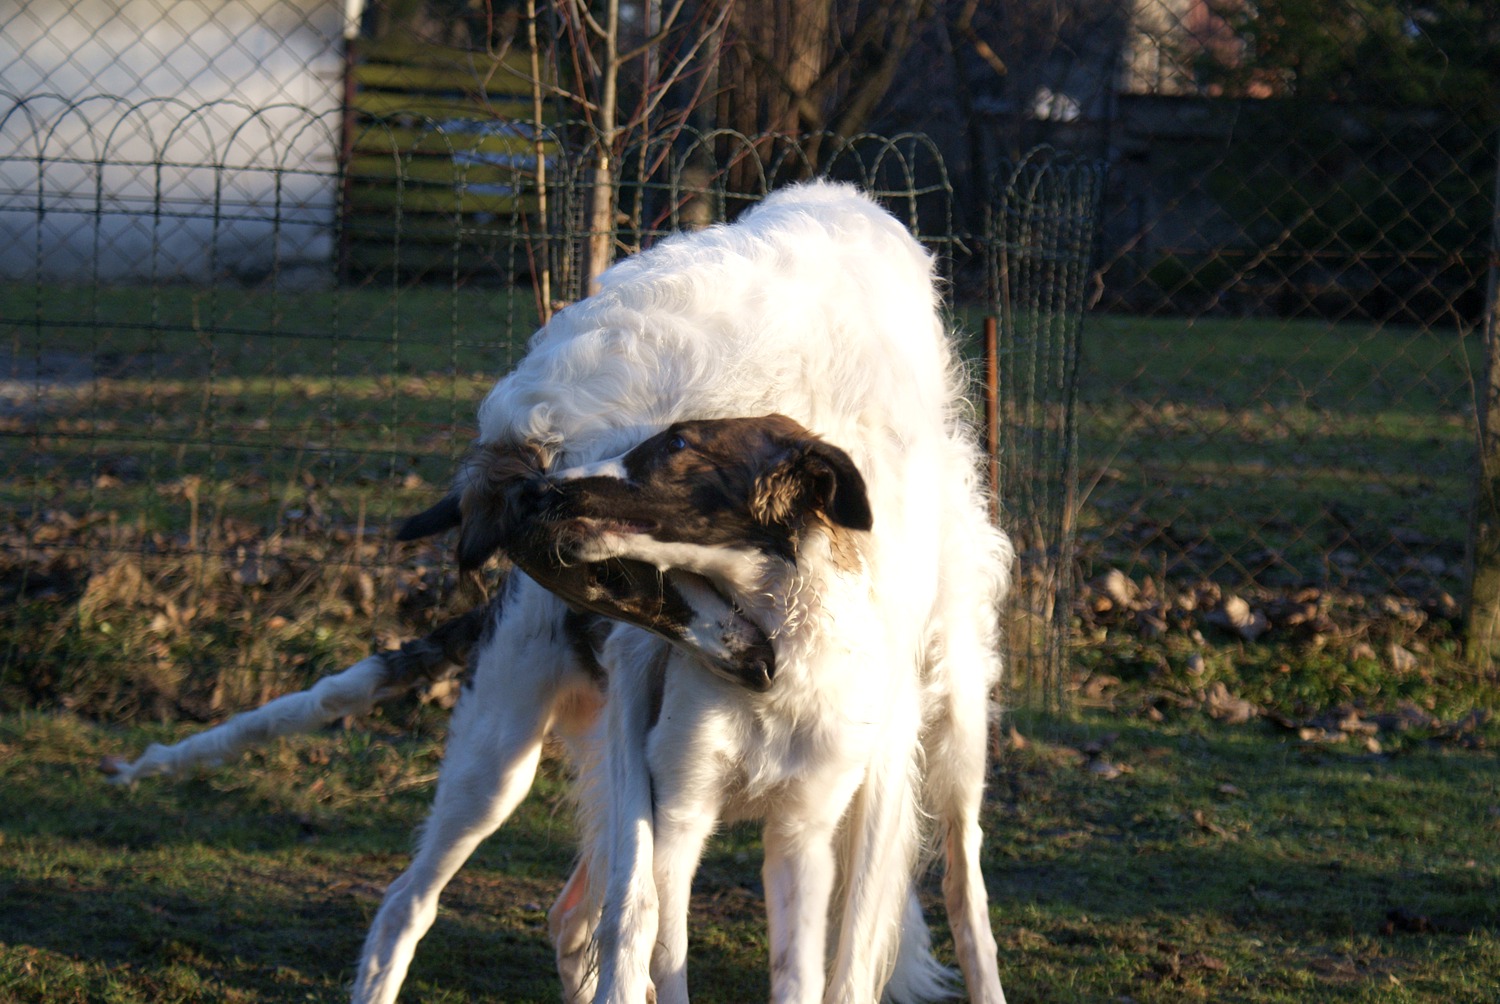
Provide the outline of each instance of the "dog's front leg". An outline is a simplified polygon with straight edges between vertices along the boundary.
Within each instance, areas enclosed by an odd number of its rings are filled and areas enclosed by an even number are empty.
[[[687,977],[688,919],[692,880],[705,845],[717,822],[720,791],[715,785],[711,796],[693,801],[685,800],[665,811],[659,810],[655,817],[656,852],[654,858],[654,874],[660,900],[658,937],[651,959],[652,978],[657,988],[658,1004],[688,1004]]]
[[[687,975],[688,920],[691,885],[706,842],[722,814],[727,783],[726,766],[735,759],[726,738],[737,731],[734,726],[724,726],[712,707],[728,691],[732,700],[739,696],[738,687],[708,675],[687,659],[672,661],[666,676],[662,717],[649,734],[648,757],[655,800],[653,819],[655,832],[654,876],[660,902],[658,935],[651,961],[651,973],[658,992],[658,1004],[685,1004],[688,1000]]]
[[[547,625],[564,614],[561,604],[527,579],[518,588],[531,591],[508,602],[490,640],[476,659],[474,679],[455,710],[434,804],[411,865],[389,888],[367,936],[353,990],[353,999],[360,1004],[390,1004],[395,1000],[418,943],[435,919],[439,894],[480,843],[503,823],[532,786],[544,735],[554,718],[559,700],[574,689],[592,686],[587,675],[579,669],[561,633],[547,631]]]
[[[603,835],[608,871],[597,935],[600,967],[596,1000],[602,1004],[643,1004],[653,992],[648,970],[658,925],[658,895],[652,872],[653,840],[653,796],[645,743],[669,651],[665,643],[637,631],[623,627],[616,630],[605,647],[603,659],[610,676],[603,772],[608,784],[604,794],[608,806]]]

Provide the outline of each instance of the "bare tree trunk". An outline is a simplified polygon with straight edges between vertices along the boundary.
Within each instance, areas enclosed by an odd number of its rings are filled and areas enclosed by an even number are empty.
[[[1483,330],[1485,373],[1478,385],[1478,453],[1468,546],[1468,594],[1465,609],[1465,648],[1468,659],[1477,666],[1490,666],[1500,657],[1500,173],[1496,176],[1492,221],[1491,252]]]
[[[737,41],[735,63],[742,92],[731,97],[735,105],[734,126],[743,133],[776,132],[791,134],[823,128],[823,112],[812,103],[812,92],[824,75],[833,28],[833,0],[739,0],[732,16]]]
[[[788,22],[783,51],[778,54],[786,68],[785,98],[787,106],[782,114],[788,132],[822,129],[824,112],[810,101],[815,89],[825,72],[833,25],[833,0],[785,0],[784,7]]]
[[[598,105],[597,139],[598,145],[594,169],[586,268],[587,294],[592,295],[598,291],[597,278],[609,266],[613,258],[615,215],[615,173],[613,154],[618,135],[619,19],[619,0],[608,0],[602,43],[600,93]]]
[[[719,121],[747,136],[778,134],[795,137],[820,131],[824,126],[824,112],[815,97],[825,78],[831,43],[835,35],[834,0],[737,0],[730,15],[732,42],[725,57],[728,86],[722,88]],[[744,163],[731,170],[729,184],[733,191],[753,192],[760,182],[755,164]],[[758,151],[761,160],[770,160],[769,137]]]

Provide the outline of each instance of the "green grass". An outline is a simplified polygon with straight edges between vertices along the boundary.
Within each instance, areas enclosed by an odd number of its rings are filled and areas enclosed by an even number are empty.
[[[1425,748],[1400,757],[1369,757],[1349,750],[1305,747],[1256,727],[1219,728],[1191,719],[1160,726],[1090,720],[1073,730],[1075,744],[1119,730],[1106,756],[1131,771],[1110,782],[1085,777],[1052,747],[1025,751],[1000,769],[997,792],[1007,793],[1021,828],[990,881],[1043,936],[1032,940],[1052,966],[1031,979],[1024,971],[1011,981],[1020,999],[1079,1001],[1108,999],[1250,1001],[1481,1001],[1500,975],[1493,803],[1497,786],[1494,755]],[[1392,910],[1427,916],[1446,933],[1419,936],[1382,931]]]
[[[0,597],[34,597],[0,605],[0,708],[65,706],[104,718],[211,716],[219,704],[297,684],[364,654],[372,640],[410,633],[441,597],[441,555],[389,545],[390,527],[429,504],[448,482],[480,398],[532,329],[535,312],[527,290],[354,289],[278,294],[240,289],[67,287],[0,285],[0,326],[19,397],[0,403],[0,432],[14,447],[0,476],[0,504],[21,517],[0,541]],[[1092,315],[1086,319],[1079,422],[1085,497],[1079,523],[1085,576],[1118,566],[1137,579],[1218,579],[1287,589],[1308,582],[1364,595],[1386,591],[1459,595],[1471,460],[1467,375],[1477,364],[1475,338],[1358,323],[1232,319],[1195,321]],[[1028,376],[1015,347],[1005,356],[1007,519],[1023,550],[1051,542],[1026,520],[1032,494],[1057,496],[1058,414],[1026,405],[1015,390]],[[1314,657],[1304,650],[1257,650],[1251,659],[1269,666]],[[1100,658],[1131,660],[1136,652],[1090,641]],[[1449,638],[1428,643],[1438,662],[1454,661]],[[1155,645],[1158,663],[1182,654]],[[54,382],[47,367],[67,369],[71,378]]]
[[[1458,590],[1474,459],[1472,375],[1483,368],[1480,341],[1451,330],[1424,331],[1363,323],[1233,319],[1188,321],[1092,316],[1086,320],[1079,422],[1083,476],[1092,487],[1082,522],[1105,562],[1152,565],[1188,555],[1190,568],[1247,570],[1267,583],[1325,582],[1389,589],[1404,577],[1454,591]]]
[[[230,289],[89,290],[0,286],[0,344],[10,369],[0,428],[9,443],[0,504],[20,516],[0,531],[0,1001],[338,1001],[383,886],[401,870],[438,758],[444,718],[415,706],[389,709],[361,729],[286,743],[190,781],[114,791],[92,773],[99,754],[121,754],[306,683],[430,622],[450,582],[442,544],[391,546],[389,523],[429,503],[449,478],[479,398],[533,327],[529,296],[498,291],[364,290],[275,295]],[[1202,718],[1200,690],[1213,683],[1291,720],[1350,706],[1370,715],[1411,704],[1447,722],[1497,707],[1494,671],[1464,667],[1443,610],[1386,614],[1366,593],[1391,588],[1407,559],[1438,556],[1426,579],[1447,582],[1466,510],[1471,339],[1356,324],[1089,317],[1081,376],[1085,556],[1093,568],[1122,567],[1164,591],[1130,610],[1080,611],[1069,679],[1116,713],[1016,718],[1031,744],[1004,754],[990,788],[987,865],[1006,986],[1018,1001],[1484,1001],[1500,981],[1496,907],[1500,809],[1494,721],[1438,744],[1436,727],[1383,736],[1379,755],[1353,743],[1303,743],[1263,721],[1232,730]],[[555,1000],[543,913],[572,860],[557,769],[460,877],[412,972],[412,1000]],[[713,844],[695,898],[693,983],[703,1001],[765,997],[765,948],[755,831],[737,827]],[[1333,626],[1314,635],[1276,629],[1252,644],[1206,624],[1206,607],[1169,613],[1164,634],[1141,629],[1169,583],[1238,566],[1282,582],[1322,581],[1320,608]],[[1013,433],[1041,443],[1057,415],[1038,408]],[[1089,742],[1126,771],[1110,781],[1087,769]],[[1382,931],[1391,913],[1430,921],[1428,932]],[[1388,665],[1388,643],[1417,655],[1415,669]],[[934,884],[926,890],[942,950],[948,952]],[[1404,529],[1399,555],[1369,533]]]
[[[204,497],[228,513],[265,521],[288,509],[301,481],[320,481],[337,513],[352,520],[360,505],[389,507],[392,490],[414,477],[442,484],[450,477],[455,451],[471,438],[475,408],[498,374],[509,368],[536,325],[530,294],[518,290],[346,289],[334,292],[276,293],[239,289],[68,287],[10,285],[0,286],[0,379],[11,378],[11,407],[0,407],[0,432],[25,444],[0,483],[0,504],[15,507],[56,506],[114,511],[161,529],[186,524],[187,512],[161,498],[157,486],[186,477],[202,479]]]
[[[1418,744],[1395,756],[1303,744],[1261,725],[1225,728],[1191,715],[1156,725],[1095,715],[1061,718],[1019,717],[1027,743],[1000,755],[985,812],[986,870],[1006,992],[1021,1001],[1488,1001],[1500,977],[1500,763],[1495,752]],[[0,819],[0,998],[19,1001],[331,1001],[340,999],[382,888],[405,866],[412,827],[425,813],[438,754],[440,718],[396,729],[377,719],[374,732],[331,733],[286,743],[183,782],[146,781],[131,792],[108,788],[92,770],[97,758],[182,733],[178,728],[102,728],[72,717],[25,713],[0,717],[0,803],[13,808]],[[557,999],[543,914],[570,867],[573,847],[557,769],[548,766],[531,797],[450,886],[438,922],[419,950],[407,994],[413,1000],[526,1002]],[[697,999],[725,1002],[765,997],[766,962],[755,831],[739,826],[713,841],[695,887],[691,978]],[[941,956],[952,958],[934,880],[925,893]],[[1124,772],[1109,780],[1088,768],[1090,743]]]

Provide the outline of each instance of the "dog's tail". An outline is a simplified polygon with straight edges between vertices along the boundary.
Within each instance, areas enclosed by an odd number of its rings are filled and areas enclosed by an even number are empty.
[[[321,679],[310,689],[278,697],[259,708],[233,716],[221,724],[171,745],[152,744],[134,763],[117,757],[104,757],[98,767],[114,784],[129,785],[149,776],[185,774],[198,767],[218,765],[242,751],[279,737],[309,732],[345,716],[366,714],[375,704],[460,671],[493,615],[491,607],[481,606],[444,623],[424,637],[405,643],[400,649],[371,655],[343,671]]]
[[[909,888],[906,911],[903,918],[895,966],[881,999],[892,1004],[908,1004],[957,998],[962,993],[957,970],[938,962],[932,951],[930,933],[914,883]]]
[[[918,796],[921,767],[918,750],[920,718],[914,693],[908,701],[898,701],[896,706],[912,709],[892,724],[891,732],[881,744],[885,752],[871,764],[840,831],[846,848],[841,855],[843,894],[834,899],[842,906],[840,948],[830,979],[831,999],[850,1004],[881,999],[912,1001],[941,999],[954,995],[954,974],[934,958],[912,880],[922,852],[922,817]]]

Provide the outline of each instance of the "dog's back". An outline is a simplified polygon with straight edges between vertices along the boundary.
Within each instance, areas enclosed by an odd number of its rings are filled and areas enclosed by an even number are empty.
[[[925,438],[941,434],[941,426],[914,427],[943,416],[955,393],[949,350],[937,317],[931,257],[892,217],[848,186],[819,182],[775,192],[734,224],[677,236],[616,265],[601,277],[601,292],[560,312],[534,337],[530,351],[513,373],[500,381],[480,409],[480,442],[528,442],[559,447],[567,464],[614,455],[677,419],[782,413],[830,438],[858,443],[869,436],[861,425],[877,412],[895,415],[906,427],[892,434]]]
[[[605,272],[599,293],[558,313],[536,336],[520,366],[497,384],[480,409],[480,443],[525,443],[552,451],[551,466],[566,466],[620,453],[674,421],[781,412],[847,450],[869,482],[878,526],[870,557],[881,603],[891,609],[894,625],[920,624],[939,601],[940,580],[966,578],[964,568],[978,568],[962,587],[945,590],[957,602],[990,610],[1006,585],[1010,544],[989,526],[976,473],[979,452],[962,419],[963,378],[940,320],[931,257],[893,217],[848,185],[817,182],[776,191],[733,225],[673,237]],[[932,647],[929,640],[892,638],[902,652]]]

